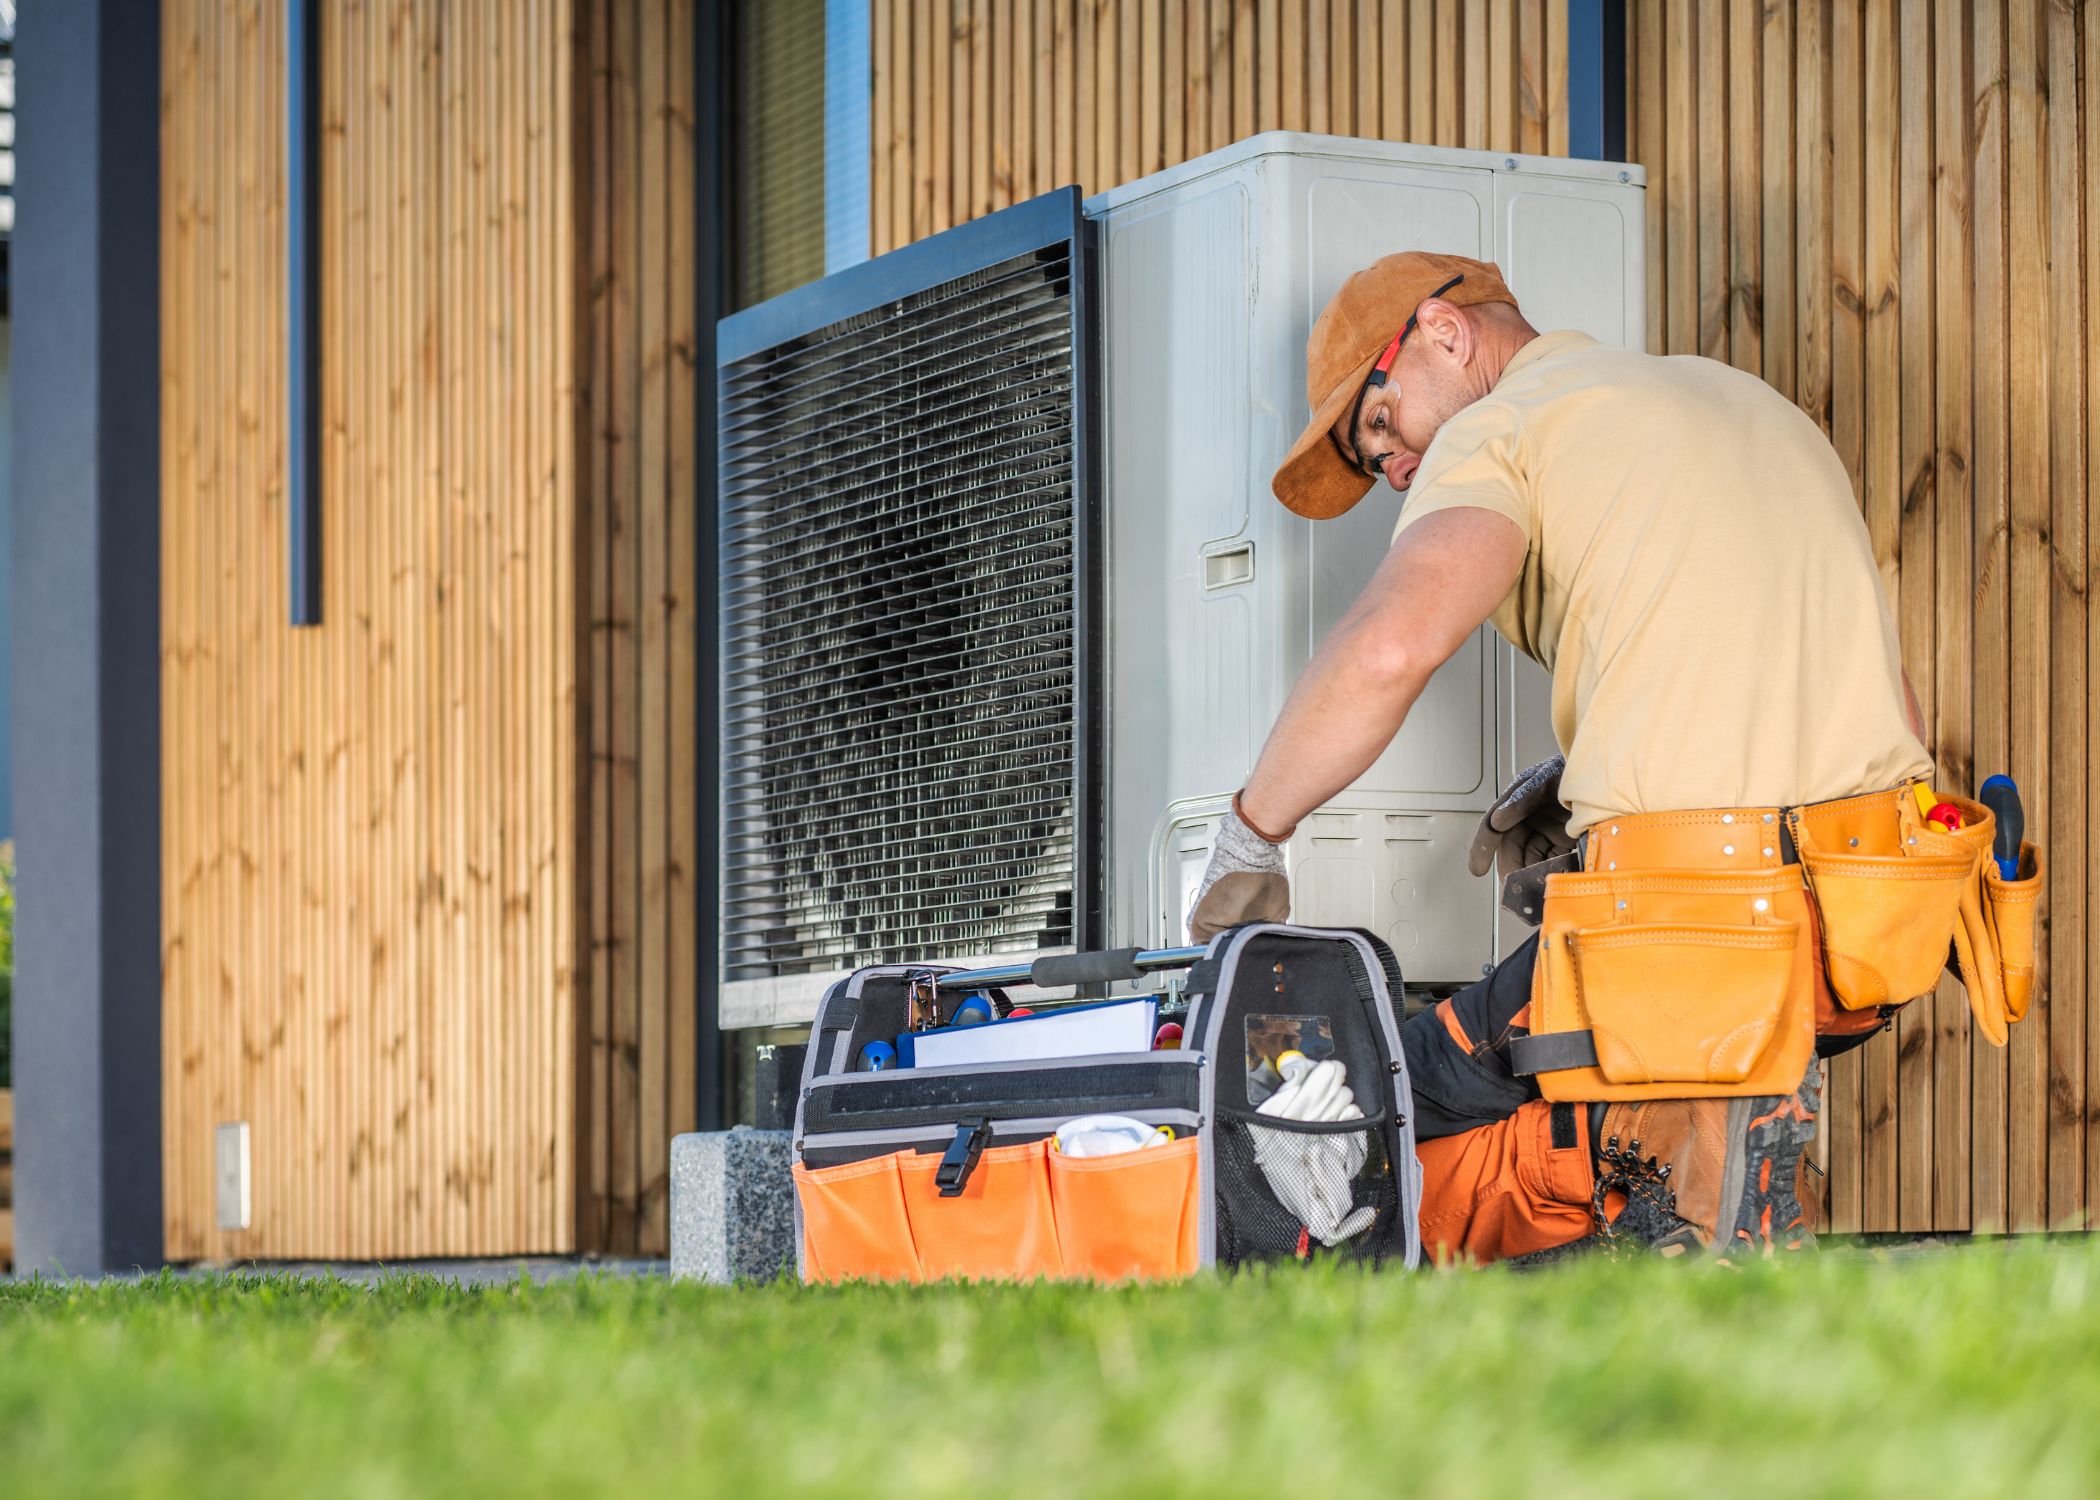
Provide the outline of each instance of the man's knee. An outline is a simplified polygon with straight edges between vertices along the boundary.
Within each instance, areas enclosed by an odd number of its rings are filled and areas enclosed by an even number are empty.
[[[1418,1144],[1424,1179],[1421,1231],[1425,1251],[1439,1261],[1461,1260],[1484,1264],[1563,1247],[1587,1236],[1593,1228],[1593,1169],[1588,1110],[1584,1106],[1531,1100],[1502,1120]]]
[[[1533,1082],[1510,1074],[1505,1051],[1510,1036],[1524,1034],[1537,949],[1535,935],[1481,980],[1407,1021],[1401,1034],[1415,1102],[1415,1124],[1419,1140],[1455,1135],[1506,1119],[1539,1095]]]

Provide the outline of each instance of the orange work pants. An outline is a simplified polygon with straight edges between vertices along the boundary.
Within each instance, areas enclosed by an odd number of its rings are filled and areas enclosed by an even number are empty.
[[[1503,1120],[1418,1143],[1424,1183],[1420,1222],[1423,1251],[1437,1261],[1487,1263],[1566,1245],[1591,1232],[1594,1177],[1587,1108],[1534,1099]]]

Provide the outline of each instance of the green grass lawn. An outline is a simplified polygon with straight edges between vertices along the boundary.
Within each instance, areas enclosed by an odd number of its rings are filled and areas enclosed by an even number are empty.
[[[712,1492],[727,1495],[1252,1496],[1318,1500],[1405,1495],[2090,1495],[2100,1491],[2100,1243],[2025,1243],[1890,1257],[1856,1251],[1743,1272],[1656,1262],[1590,1262],[1538,1273],[1368,1275],[1317,1269],[1153,1288],[709,1288],[609,1279],[467,1291],[420,1277],[369,1289],[327,1280],[239,1277],[77,1287],[0,1285],[0,1494],[335,1495]]]

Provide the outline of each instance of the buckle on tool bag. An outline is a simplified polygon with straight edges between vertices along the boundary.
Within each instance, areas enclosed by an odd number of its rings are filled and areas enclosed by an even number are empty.
[[[953,1140],[945,1152],[936,1172],[936,1183],[941,1197],[955,1197],[961,1194],[992,1134],[989,1117],[981,1117],[959,1123]]]
[[[908,1029],[914,1032],[939,1027],[939,1021],[936,975],[930,971],[913,972],[907,980],[907,1013]]]

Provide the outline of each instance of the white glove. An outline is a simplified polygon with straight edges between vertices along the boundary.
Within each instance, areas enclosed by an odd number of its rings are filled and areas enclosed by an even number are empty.
[[[1172,1133],[1127,1116],[1113,1115],[1092,1115],[1074,1119],[1059,1127],[1054,1135],[1054,1147],[1060,1154],[1072,1157],[1094,1157],[1126,1153],[1170,1144]]]
[[[1368,1156],[1367,1133],[1311,1134],[1258,1127],[1250,1127],[1257,1162],[1279,1203],[1297,1216],[1312,1236],[1329,1248],[1367,1229],[1376,1217],[1371,1206],[1353,1209],[1353,1181]],[[1346,1084],[1346,1065],[1332,1059],[1312,1065],[1301,1057],[1284,1061],[1285,1084],[1256,1110],[1274,1118],[1306,1122],[1362,1119],[1363,1115]]]

